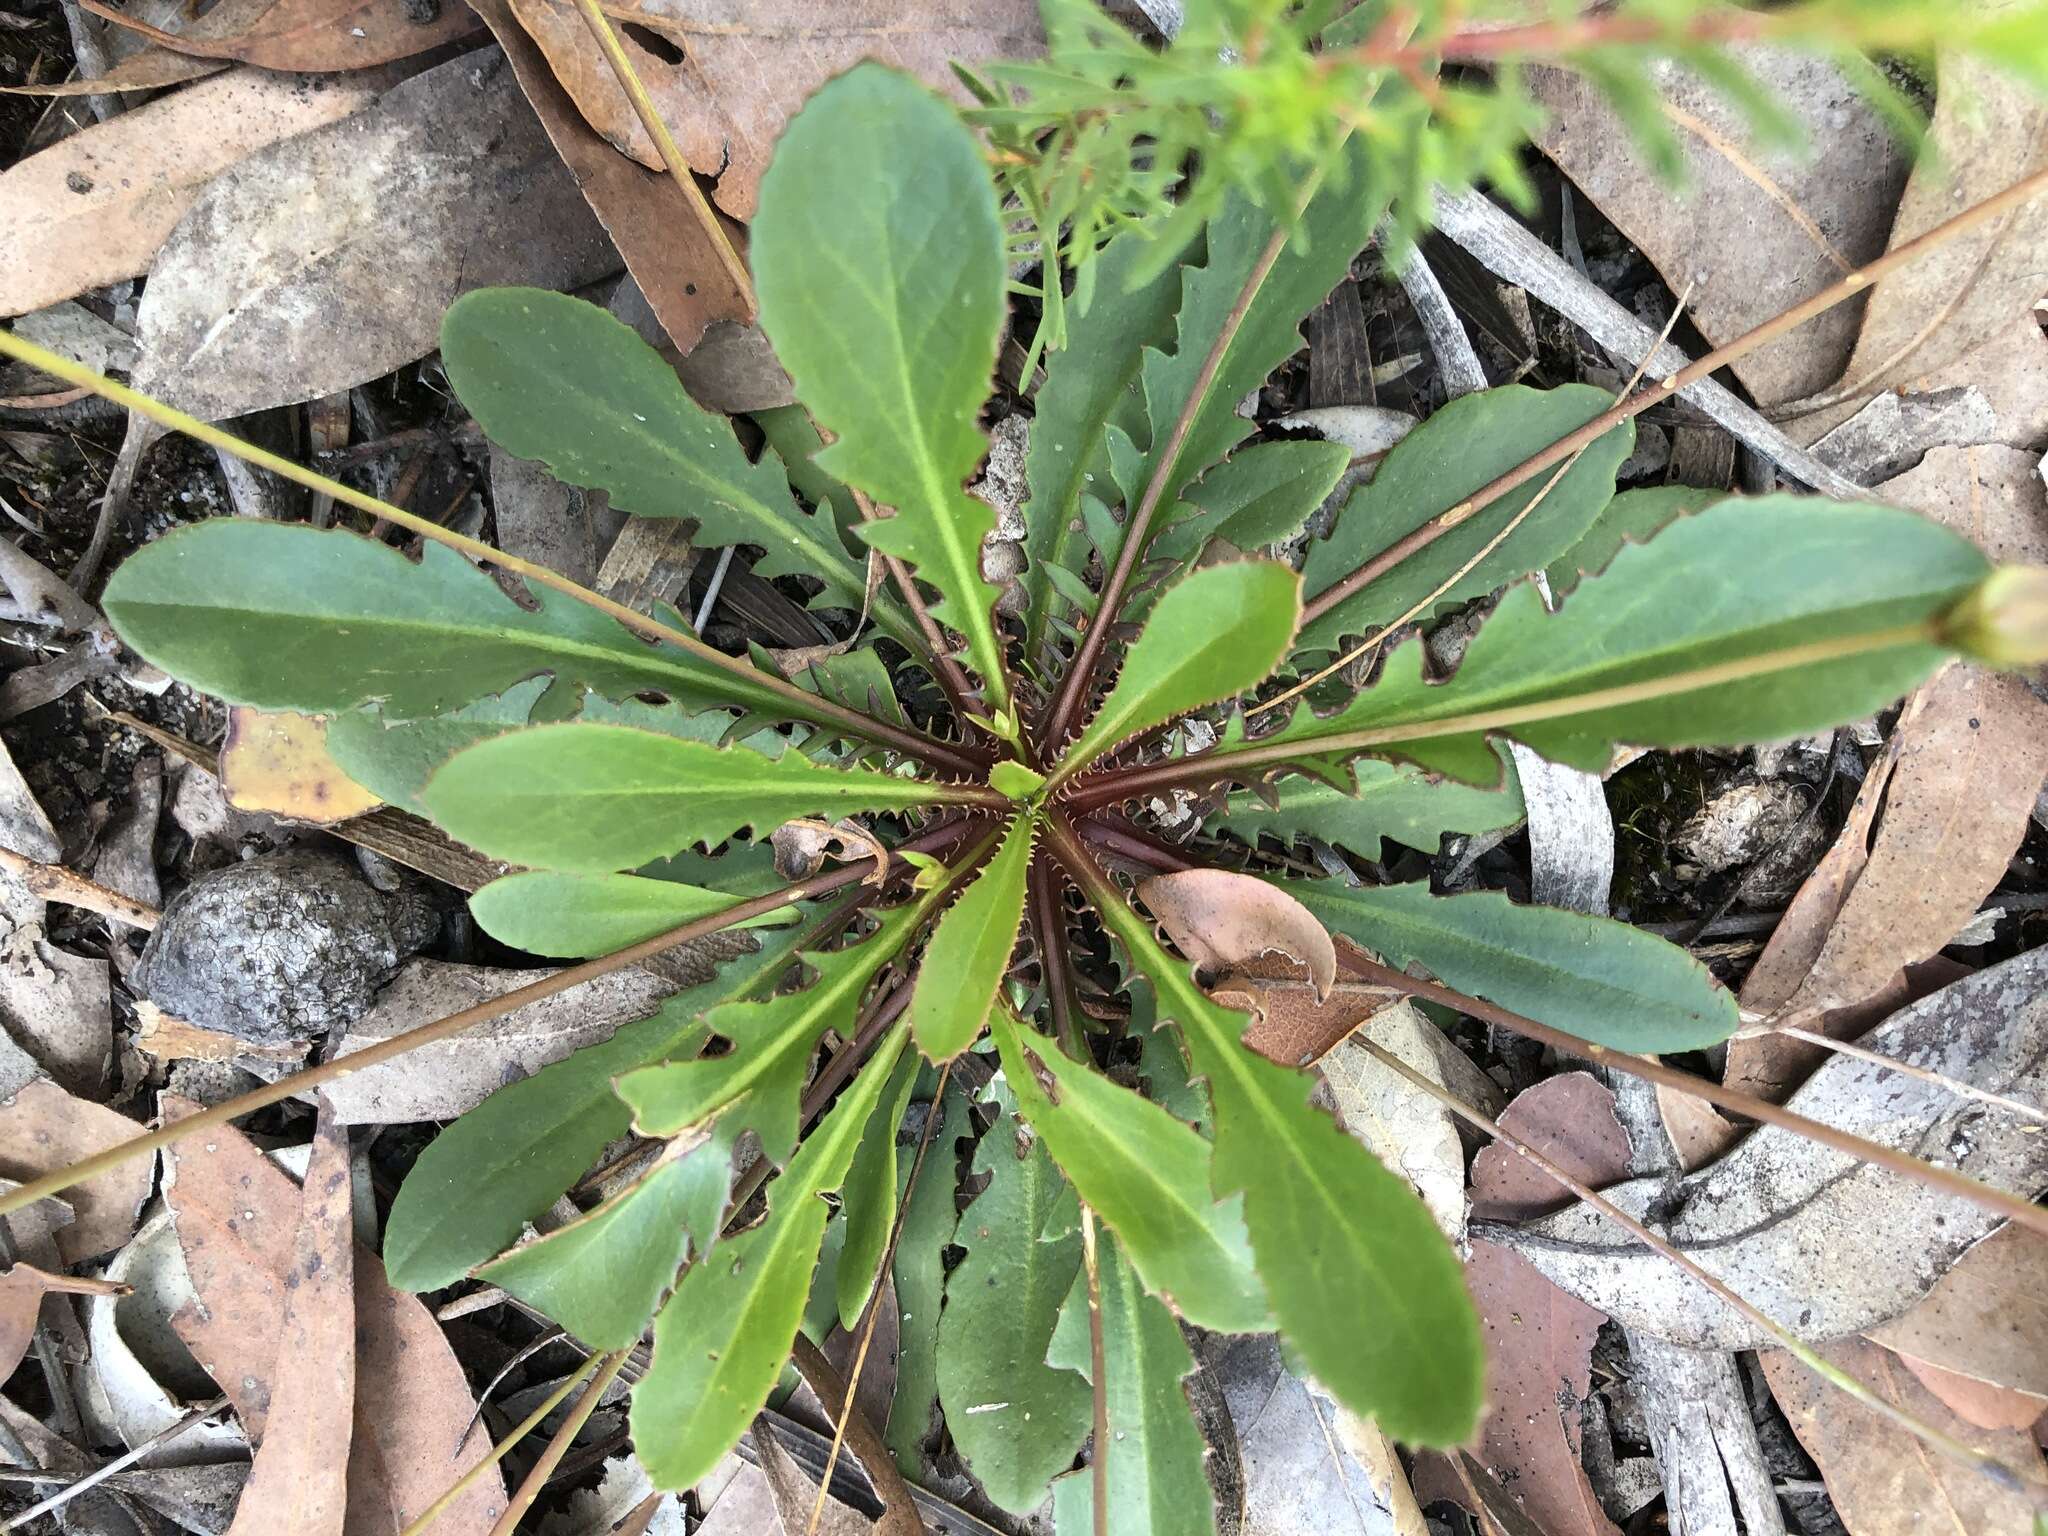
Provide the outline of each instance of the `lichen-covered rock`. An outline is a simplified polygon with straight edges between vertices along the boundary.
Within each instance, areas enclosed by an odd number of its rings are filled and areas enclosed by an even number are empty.
[[[295,851],[252,859],[201,875],[169,904],[144,951],[135,979],[156,1006],[187,1021],[260,1044],[302,1041],[345,1027],[365,1013],[402,962],[434,936],[441,919],[429,899],[413,885],[388,894],[373,887],[349,862],[326,853]]]

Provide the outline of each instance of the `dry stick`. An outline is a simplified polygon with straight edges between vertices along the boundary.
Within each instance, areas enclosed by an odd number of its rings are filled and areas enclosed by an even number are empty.
[[[1893,250],[1817,294],[1657,382],[1633,400],[1618,404],[1576,431],[1556,441],[1380,553],[1311,600],[1304,608],[1302,624],[1309,624],[1415,552],[1473,516],[1480,509],[1625,421],[1837,304],[1864,291],[1880,279],[1968,231],[2048,190],[2048,168],[2042,169]]]
[[[527,1417],[521,1421],[398,1535],[420,1536],[479,1479],[507,1455],[510,1450],[541,1424],[560,1402],[598,1366],[602,1357],[592,1355],[545,1397]]]
[[[519,1522],[537,1498],[552,1474],[626,1362],[629,1351],[621,1350],[605,1355],[602,1367],[570,1411],[506,1506],[488,1536],[513,1536]]]
[[[1917,1066],[1866,1048],[1851,1041],[1839,1039],[1795,1025],[1765,1024],[1756,1034],[1779,1034],[1840,1054],[1867,1062],[1938,1087],[1952,1094],[1992,1105],[2037,1122],[2048,1123],[2048,1110],[1929,1069]]]
[[[866,1472],[875,1494],[886,1508],[883,1517],[873,1527],[874,1536],[922,1536],[925,1529],[917,1506],[916,1491],[905,1480],[883,1440],[866,1415],[855,1409],[847,1420],[847,1442]],[[792,1340],[792,1365],[817,1397],[827,1415],[836,1418],[850,1401],[847,1384],[817,1346],[799,1330]],[[753,1433],[756,1443],[774,1431],[757,1420]]]
[[[1418,617],[1459,583],[1502,544],[1533,513],[1577,463],[1592,444],[1584,444],[1564,459],[1535,495],[1450,576],[1404,612],[1318,672],[1280,694],[1245,711],[1247,721],[1302,694],[1363,656],[1390,634]],[[1654,346],[1648,350],[1617,394],[1617,404],[1626,401],[1640,381],[1652,355],[1665,343],[1682,312],[1694,286],[1689,280]]]
[[[1286,247],[1292,229],[1284,223],[1270,236],[1217,333],[1159,455],[1157,465],[1124,532],[1117,559],[1098,599],[1095,622],[1086,629],[1047,722],[1042,746],[1047,754],[1056,753],[1074,728],[1089,691],[1091,677],[1115,620],[1122,598],[1182,452],[1228,352],[1264,282]],[[1297,213],[1305,211],[1324,177],[1321,164],[1307,175],[1297,197]],[[1349,136],[1349,129],[1331,154],[1340,153]]]
[[[984,765],[951,745],[841,706],[704,644],[701,640],[590,590],[541,565],[520,559],[299,465],[5,331],[0,331],[0,353],[82,386],[149,419],[388,522],[534,584],[549,588],[608,615],[643,637],[667,643],[790,704],[798,718],[826,720],[858,736],[953,771],[980,776]],[[1002,797],[975,795],[978,803],[997,804]]]
[[[1084,1203],[1081,1207],[1081,1228],[1084,1269],[1087,1281],[1092,1381],[1093,1454],[1091,1458],[1091,1479],[1093,1536],[1109,1536],[1108,1511],[1108,1459],[1109,1449],[1105,1359],[1097,1237],[1092,1209]]]
[[[1370,1055],[1463,1120],[1506,1145],[1595,1210],[1609,1218],[1649,1248],[1678,1265],[1717,1298],[1768,1334],[1782,1347],[1830,1383],[1952,1459],[1987,1476],[2002,1487],[2042,1500],[2048,1485],[2020,1476],[2015,1470],[1910,1415],[1817,1354],[1808,1345],[1682,1251],[1581,1182],[1521,1138],[1414,1069],[1362,1033],[1352,1037]]]
[[[843,1410],[838,1414],[827,1460],[804,1536],[816,1536],[827,1498],[831,1479],[844,1441],[847,1425],[856,1412],[855,1396],[869,1351],[882,1305],[882,1289],[887,1282],[906,1217],[910,1196],[916,1184],[939,1119],[953,1063],[949,1060],[941,1065],[931,1103],[907,1180],[878,1269],[874,1293],[845,1385]]]
[[[534,1002],[635,964],[680,943],[716,932],[797,901],[829,893],[864,879],[875,861],[868,858],[740,903],[602,957],[585,961],[498,997],[396,1035],[360,1051],[312,1067],[136,1137],[0,1194],[1,1217],[197,1132],[215,1127],[360,1069],[388,1061]],[[948,823],[903,846],[939,845],[958,833],[958,826]]]
[[[1244,747],[1089,776],[1065,796],[1065,803],[1079,811],[1091,811],[1166,787],[1186,787],[1194,782],[1244,778],[1243,769],[1287,765],[1305,756],[1337,752],[1354,753],[1406,742],[1461,734],[1506,731],[1511,727],[1611,709],[1908,645],[1943,645],[1938,618],[1867,634],[1835,637],[1637,682],[1527,704],[1309,737],[1268,738]]]
[[[2048,1236],[2048,1212],[2021,1197],[1812,1119],[1771,1102],[1665,1065],[1653,1058],[1623,1052],[1569,1034],[1486,1001],[1389,967],[1349,945],[1338,945],[1339,966],[1355,978],[1448,1007],[1583,1060],[1674,1089],[1751,1120],[1775,1126],[1971,1203]]]
[[[1623,1052],[1568,1033],[1429,979],[1413,976],[1373,959],[1350,941],[1336,945],[1339,967],[1356,980],[1436,1003],[1589,1062],[1681,1092],[1747,1118],[1778,1127],[1971,1202],[2048,1236],[2048,1212],[2017,1196],[1809,1118],[1771,1102],[1665,1065],[1656,1058]],[[1083,819],[1066,838],[1077,854],[1088,841],[1112,844],[1135,860],[1152,859],[1156,867],[1175,871],[1200,866],[1178,854],[1155,852],[1142,842]],[[1048,841],[1061,841],[1057,818],[1048,828]]]
[[[48,864],[30,859],[11,849],[0,847],[0,870],[18,877],[33,895],[110,917],[143,929],[153,929],[161,916],[158,910],[101,885],[61,865]]]
[[[584,19],[649,136],[745,306],[750,319],[759,311],[747,268],[724,231],[598,0],[577,0]]]

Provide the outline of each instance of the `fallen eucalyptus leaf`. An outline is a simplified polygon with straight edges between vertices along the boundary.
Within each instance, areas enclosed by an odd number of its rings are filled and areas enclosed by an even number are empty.
[[[2048,1409],[2048,1238],[2010,1223],[1967,1252],[1911,1311],[1869,1332],[1869,1338],[1908,1359],[1960,1378],[2019,1393],[2037,1405],[2028,1423]],[[1966,1416],[1981,1424],[1950,1392],[1930,1383],[1931,1388]]]
[[[1321,1059],[1319,1067],[1345,1129],[1415,1187],[1446,1236],[1455,1244],[1463,1243],[1466,1220],[1463,1149],[1453,1117],[1441,1101],[1413,1085],[1357,1043],[1347,1040]],[[1444,1049],[1456,1050],[1411,1002],[1404,1000],[1374,1013],[1361,1027],[1362,1035],[1441,1087],[1447,1087],[1441,1062]]]
[[[1198,967],[1212,972],[1234,969],[1276,952],[1306,965],[1319,999],[1327,997],[1336,977],[1336,955],[1331,935],[1307,908],[1285,891],[1256,877],[1225,870],[1198,869],[1153,877],[1139,884],[1138,895],[1181,952]]]
[[[371,109],[251,155],[210,183],[163,246],[138,313],[142,355],[135,386],[209,421],[309,399],[383,375],[435,350],[442,315],[460,293],[496,284],[578,287],[617,269],[617,257],[526,104],[501,53],[489,48],[440,64],[394,88]]]
[[[1882,1324],[1909,1309],[1998,1219],[1977,1204],[1871,1166],[1777,1127],[1763,1127],[1721,1160],[1671,1185],[1653,1176],[1604,1191],[1615,1204],[1640,1218],[1656,1202],[1673,1244],[1781,1324],[1806,1339],[1829,1339]],[[1811,1118],[2024,1196],[2048,1186],[2048,1139],[2016,1117],[1873,1063],[1837,1055],[1824,1064],[1789,1101],[1790,1108]],[[1475,1222],[1473,1231],[1520,1254],[1564,1288],[1634,1330],[1699,1349],[1730,1351],[1766,1346],[1770,1336],[1591,1209],[1576,1209],[1523,1226]],[[2037,950],[1969,976],[1899,1012],[1861,1041],[1874,1052],[2038,1104],[2048,1086],[2048,950]]]
[[[0,1175],[24,1181],[53,1172],[141,1134],[142,1126],[113,1110],[70,1095],[51,1081],[30,1082],[0,1107]],[[67,1267],[123,1246],[136,1231],[140,1210],[154,1186],[154,1173],[148,1158],[136,1158],[108,1170],[65,1191],[76,1218],[55,1231],[56,1250]]]

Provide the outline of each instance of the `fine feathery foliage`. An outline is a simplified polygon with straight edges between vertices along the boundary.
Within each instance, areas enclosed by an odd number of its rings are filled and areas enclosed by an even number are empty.
[[[1473,1432],[1484,1362],[1456,1257],[1413,1190],[1310,1102],[1311,1076],[1246,1044],[1247,1021],[1162,940],[1123,877],[1205,860],[1246,883],[1262,841],[1316,835],[1372,878],[1385,840],[1433,853],[1442,835],[1510,826],[1524,814],[1503,741],[1596,771],[1622,746],[1724,746],[1818,729],[1883,707],[1956,653],[2024,660],[2038,575],[1997,571],[1962,537],[1889,507],[1613,494],[1629,431],[1609,432],[1527,516],[1531,489],[1487,506],[1303,629],[1304,602],[1604,406],[1593,390],[1504,387],[1461,401],[1409,436],[1294,569],[1250,553],[1299,532],[1345,468],[1329,444],[1251,444],[1233,403],[1298,346],[1298,324],[1370,238],[1384,200],[1368,157],[1297,207],[1216,173],[1197,187],[1185,241],[1118,234],[1101,261],[1137,284],[1052,355],[1033,434],[1022,614],[1000,613],[979,557],[993,514],[969,495],[1004,304],[998,191],[968,126],[905,76],[865,63],[821,90],[793,122],[763,187],[752,247],[763,321],[814,422],[775,417],[751,460],[729,423],[698,410],[640,339],[576,299],[526,289],[469,296],[447,316],[449,376],[490,437],[643,515],[685,518],[823,607],[868,616],[791,687],[765,666],[642,637],[569,593],[524,602],[435,542],[416,560],[358,534],[228,519],[170,533],[129,560],[107,589],[108,615],[138,653],[233,702],[323,713],[347,772],[514,871],[472,898],[486,931],[537,956],[599,956],[676,929],[748,924],[756,948],[637,1024],[492,1096],[426,1148],[392,1208],[383,1255],[395,1283],[422,1290],[481,1275],[602,1349],[655,1339],[631,1412],[637,1454],[663,1488],[706,1475],[773,1394],[798,1330],[859,1324],[889,1261],[903,1328],[890,1451],[917,1472],[943,1434],[997,1505],[1029,1511],[1051,1490],[1062,1533],[1088,1527],[1098,1461],[1118,1532],[1178,1536],[1213,1529],[1179,1321],[1226,1333],[1274,1330],[1327,1391],[1406,1442],[1453,1445]],[[1617,922],[1410,885],[1287,878],[1273,883],[1348,943],[1542,1022],[1630,1053],[1695,1049],[1734,1031],[1734,999],[1682,951]],[[1290,708],[1257,708],[1358,636],[1507,587],[1448,681],[1426,676],[1419,639],[1395,646],[1370,687],[1321,682]],[[882,858],[785,886],[757,843],[790,821],[853,818]],[[643,1139],[581,1219],[522,1245],[519,1236],[629,1129]],[[1147,807],[1185,791],[1208,816],[1205,838],[1148,865]],[[1084,1249],[1092,1232],[1103,1347],[1097,1376]],[[893,588],[869,591],[863,545],[900,563]],[[1269,264],[1260,255],[1290,226],[1310,239]],[[1123,555],[1132,579],[1111,599],[1102,573]],[[1108,637],[1085,676],[1074,640]],[[1570,594],[1553,612],[1528,574]],[[1110,1435],[1086,1451],[1098,1398]]]

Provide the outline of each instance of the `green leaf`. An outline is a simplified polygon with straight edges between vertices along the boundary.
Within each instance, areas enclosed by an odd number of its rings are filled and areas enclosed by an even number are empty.
[[[528,724],[535,707],[552,686],[547,678],[535,678],[456,710],[409,721],[389,721],[375,708],[344,711],[327,720],[327,749],[351,779],[390,804],[422,816],[427,813],[417,798],[435,769],[462,748],[512,728]]]
[[[938,1390],[939,1329],[945,1282],[945,1254],[958,1226],[955,1200],[960,1142],[973,1134],[969,1100],[960,1078],[950,1078],[942,1104],[929,1104],[927,1112],[940,1115],[917,1184],[901,1196],[905,1210],[892,1271],[900,1320],[896,1386],[884,1436],[898,1467],[906,1477],[922,1482],[925,1465],[923,1445],[933,1429]]]
[[[1317,836],[1373,861],[1382,858],[1381,840],[1386,837],[1427,853],[1435,853],[1444,832],[1471,834],[1515,825],[1526,818],[1526,809],[1511,764],[1505,765],[1500,789],[1483,789],[1431,776],[1409,765],[1368,759],[1354,763],[1355,794],[1316,779],[1289,776],[1270,788],[1271,801],[1244,790],[1230,796],[1225,810],[1207,821],[1207,830],[1227,832],[1254,846],[1260,833],[1271,833],[1287,841],[1301,836]]]
[[[1515,384],[1467,395],[1447,404],[1396,444],[1371,481],[1354,492],[1329,537],[1311,544],[1304,566],[1304,590],[1318,595],[1384,548],[1443,514],[1507,470],[1611,408],[1613,396],[1590,386],[1574,384],[1543,392]],[[1481,552],[1545,488],[1552,470],[1493,501],[1304,628],[1301,645],[1335,650],[1344,635],[1364,635],[1395,621],[1476,559],[1477,563],[1419,611],[1424,619],[1554,561],[1580,541],[1614,493],[1614,474],[1633,448],[1634,424],[1622,423],[1599,438],[1516,528],[1483,556]]]
[[[1104,1234],[1097,1246],[1108,1436],[1106,1476],[1114,1529],[1122,1536],[1197,1536],[1215,1531],[1213,1500],[1204,1468],[1206,1447],[1182,1384],[1195,1368],[1194,1358],[1171,1312],[1147,1293],[1115,1240]],[[1092,1379],[1093,1366],[1086,1275],[1079,1276],[1059,1319],[1050,1360]],[[1093,1529],[1093,1471],[1085,1468],[1053,1482],[1055,1527],[1060,1536],[1089,1536]]]
[[[493,858],[576,873],[602,873],[632,868],[694,844],[714,845],[749,827],[762,836],[796,817],[893,810],[958,800],[963,792],[875,770],[830,768],[789,751],[774,759],[745,747],[719,748],[637,728],[579,723],[536,727],[492,737],[456,754],[434,775],[422,797],[434,819],[448,834]]]
[[[536,589],[531,612],[511,600],[490,576],[453,551],[430,541],[416,564],[395,549],[348,532],[249,519],[216,519],[170,532],[138,551],[109,579],[105,610],[124,640],[147,659],[188,683],[236,704],[328,714],[377,703],[390,720],[442,714],[546,672],[573,697],[584,686],[613,698],[653,690],[700,709],[731,703],[782,720],[799,708],[764,676],[759,685],[672,645],[650,645],[595,609],[545,589]]]
[[[607,954],[734,905],[737,898],[728,892],[628,874],[575,875],[546,871],[527,871],[499,878],[474,891],[469,900],[472,915],[487,934],[501,942],[536,955],[579,958]],[[794,909],[785,908],[736,926],[752,928],[790,920]]]
[[[1319,1382],[1355,1412],[1376,1417],[1391,1437],[1414,1444],[1453,1445],[1470,1437],[1480,1412],[1483,1363],[1478,1327],[1456,1257],[1413,1189],[1309,1103],[1310,1079],[1256,1055],[1240,1043],[1247,1016],[1214,1004],[1194,983],[1187,965],[1165,953],[1146,922],[1111,889],[1097,903],[1107,926],[1157,990],[1160,1015],[1178,1024],[1197,1070],[1208,1078],[1215,1119],[1214,1186],[1217,1194],[1246,1193],[1245,1218],[1257,1264],[1281,1332]]]
[[[918,1048],[935,1063],[949,1061],[972,1045],[984,1028],[1017,941],[1022,920],[1027,874],[1036,827],[1034,815],[1015,815],[995,855],[938,922],[919,968],[908,1013]]]
[[[634,1391],[630,1422],[635,1450],[657,1488],[689,1488],[710,1472],[764,1405],[793,1346],[829,1215],[822,1195],[841,1187],[864,1130],[886,1090],[906,1034],[899,1028],[892,1033],[820,1122],[770,1190],[767,1216],[759,1225],[725,1242],[688,1272],[655,1320],[653,1363]]]
[[[1621,491],[1611,498],[1579,541],[1548,565],[1546,576],[1554,598],[1563,598],[1575,589],[1584,575],[1596,575],[1604,571],[1625,543],[1645,543],[1681,516],[1694,513],[1728,499],[1726,491],[1679,485]]]
[[[639,516],[696,519],[698,548],[750,543],[764,549],[753,570],[763,577],[804,574],[823,583],[822,603],[859,612],[865,607],[865,576],[828,521],[800,511],[777,461],[749,462],[726,418],[699,407],[684,390],[672,367],[632,329],[595,304],[540,288],[510,287],[474,290],[455,301],[441,323],[441,354],[455,392],[494,443],[520,458],[542,462],[563,482],[604,491],[614,507]],[[905,615],[886,605],[875,614],[907,645],[918,635]]]
[[[1273,1325],[1245,1236],[1241,1201],[1217,1202],[1210,1188],[1211,1147],[1201,1136],[1159,1106],[1069,1058],[1049,1040],[1023,1034],[1013,1016],[1000,1009],[992,1027],[1007,1079],[1017,1097],[1019,1114],[1031,1124],[1084,1201],[1118,1234],[1149,1291],[1162,1296],[1190,1323],[1221,1332],[1261,1332]],[[1035,1059],[1052,1076],[1053,1096],[1041,1087],[1031,1064]]]
[[[1148,729],[1200,707],[1245,692],[1267,677],[1288,650],[1299,615],[1299,578],[1277,562],[1248,560],[1195,569],[1163,594],[1127,655],[1114,687],[1092,720],[1061,759],[1062,776]]]
[[[1518,905],[1496,891],[1433,896],[1426,881],[1379,887],[1344,887],[1333,882],[1274,880],[1328,926],[1400,967],[1416,964],[1446,984],[1585,1038],[1631,1053],[1662,1053],[1702,1048],[1730,1036],[1739,1022],[1735,998],[1688,952],[1653,935],[1616,921],[1561,909]]]
[[[1030,494],[1025,507],[1026,656],[1036,663],[1044,649],[1056,590],[1051,569],[1076,572],[1085,564],[1088,547],[1080,522],[1083,495],[1105,496],[1112,482],[1106,434],[1115,425],[1137,441],[1149,436],[1138,382],[1146,348],[1163,346],[1171,339],[1173,316],[1182,295],[1180,270],[1171,267],[1131,291],[1128,279],[1152,244],[1144,231],[1132,230],[1111,241],[1097,257],[1097,274],[1110,298],[1093,305],[1086,324],[1076,327],[1069,347],[1046,358],[1046,379],[1037,391],[1026,464]]]
[[[813,457],[825,446],[808,411],[800,405],[793,404],[752,412],[752,419],[761,430],[769,447],[783,462],[789,484],[819,509],[820,516],[829,505],[836,526],[841,530],[842,547],[850,548],[844,532],[860,522],[861,514],[851,492],[841,481],[817,468]]]
[[[860,527],[870,545],[906,560],[942,595],[934,614],[964,636],[991,711],[1009,705],[1000,641],[991,614],[1000,589],[981,576],[980,543],[995,527],[994,511],[963,490],[987,450],[976,416],[989,391],[1005,311],[1002,239],[994,185],[974,137],[947,103],[906,76],[868,61],[820,87],[785,129],[762,184],[749,247],[763,325],[816,423],[836,440],[816,456],[817,468],[860,490],[897,515]]]
[[[802,929],[768,935],[757,952],[729,961],[717,976],[668,1000],[655,1016],[622,1026],[609,1041],[591,1046],[499,1090],[440,1133],[419,1157],[392,1204],[382,1252],[391,1282],[405,1291],[427,1291],[449,1285],[514,1243],[523,1223],[544,1211],[592,1165],[607,1144],[628,1132],[631,1116],[612,1090],[613,1077],[644,1064],[693,1053],[709,1035],[701,1016],[712,1004],[757,993],[773,985],[794,955]]]
[[[1153,555],[1193,560],[1209,540],[1216,539],[1251,553],[1295,536],[1328,497],[1349,465],[1350,451],[1340,443],[1309,440],[1254,443],[1211,471],[1185,492],[1186,510],[1155,540]]]
[[[731,1183],[732,1138],[715,1134],[707,1140],[670,1146],[647,1173],[597,1210],[480,1268],[477,1277],[532,1305],[592,1348],[621,1350],[639,1341],[663,1294],[672,1286],[686,1249],[694,1237],[701,1254],[714,1242]]]
[[[836,1272],[834,1293],[839,1323],[850,1333],[856,1328],[879,1275],[888,1239],[895,1223],[898,1204],[898,1133],[919,1067],[916,1053],[907,1051],[864,1133],[850,1169],[841,1203],[848,1230]]]
[[[967,1255],[950,1275],[940,1329],[938,1371],[940,1399],[954,1443],[993,1502],[1014,1514],[1028,1513],[1043,1500],[1048,1482],[1069,1465],[1092,1420],[1092,1396],[1080,1375],[1047,1365],[1047,1353],[1062,1304],[1080,1268],[1081,1252],[1073,1193],[1042,1146],[1007,1112],[982,1136],[972,1170],[990,1181],[960,1219],[956,1239]]]
[[[1386,189],[1376,184],[1363,142],[1353,139],[1338,174],[1327,177],[1302,214],[1291,239],[1251,299],[1242,322],[1195,408],[1193,426],[1166,472],[1162,509],[1171,507],[1182,489],[1249,433],[1253,424],[1236,414],[1236,404],[1303,344],[1298,325],[1348,274],[1353,257],[1367,244],[1385,206]],[[1206,266],[1185,268],[1173,353],[1147,350],[1142,375],[1152,437],[1141,485],[1159,473],[1175,424],[1199,383],[1208,354],[1238,303],[1277,224],[1242,196],[1232,196],[1208,225]]]
[[[764,1155],[777,1162],[786,1158],[798,1135],[798,1101],[808,1063],[828,1028],[850,1037],[859,1003],[877,974],[894,959],[937,899],[934,893],[883,915],[869,938],[830,953],[806,952],[801,958],[814,975],[806,987],[773,998],[720,1005],[703,1016],[709,1031],[733,1043],[726,1054],[639,1068],[619,1076],[615,1089],[633,1113],[634,1128],[645,1136],[672,1136],[689,1132],[722,1113],[739,1114],[758,1135]]]
[[[989,780],[992,787],[1014,800],[1027,801],[1047,782],[1045,775],[1016,760],[1007,758],[996,763],[990,771]]]
[[[1426,681],[1421,643],[1412,641],[1390,656],[1382,680],[1330,717],[1300,711],[1287,728],[1249,744],[1234,726],[1210,766],[1224,772],[1232,760],[1328,761],[1364,750],[1399,756],[1475,784],[1498,783],[1501,769],[1487,736],[1511,736],[1551,760],[1589,771],[1604,770],[1619,744],[1657,747],[1729,746],[1801,735],[1871,713],[1919,683],[1952,653],[1933,639],[1934,622],[1983,578],[1990,565],[1970,541],[1916,514],[1885,507],[1776,495],[1728,502],[1675,523],[1644,546],[1624,546],[1603,575],[1586,581],[1557,615],[1547,614],[1532,583],[1510,589],[1446,684]],[[1627,688],[1641,695],[1617,701],[1609,691]]]

